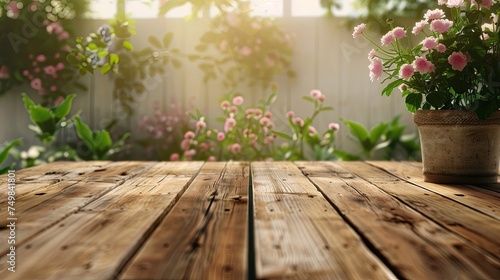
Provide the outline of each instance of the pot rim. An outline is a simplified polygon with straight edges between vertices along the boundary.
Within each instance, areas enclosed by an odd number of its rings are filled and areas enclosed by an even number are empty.
[[[500,111],[494,112],[489,118],[482,120],[478,118],[475,112],[468,110],[417,110],[413,115],[413,121],[418,125],[439,125],[443,124],[458,125],[500,125]]]

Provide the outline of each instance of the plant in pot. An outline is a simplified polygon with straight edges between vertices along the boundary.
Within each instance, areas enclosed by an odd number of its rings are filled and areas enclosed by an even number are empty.
[[[368,53],[370,76],[372,81],[382,78],[382,82],[389,82],[381,93],[388,96],[396,89],[400,90],[405,100],[407,109],[414,114],[414,120],[419,129],[422,153],[424,180],[429,182],[452,183],[491,183],[497,181],[500,149],[500,30],[499,26],[500,0],[438,0],[439,8],[427,11],[422,19],[415,24],[413,28],[395,27],[392,19],[386,20],[391,26],[391,30],[383,36],[378,43],[370,39],[365,30],[365,23],[354,27],[353,38],[364,37],[376,46]]]

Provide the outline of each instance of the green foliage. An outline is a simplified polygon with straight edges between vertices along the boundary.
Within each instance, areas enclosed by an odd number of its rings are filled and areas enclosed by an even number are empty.
[[[76,132],[78,136],[83,142],[91,153],[84,159],[93,160],[105,160],[110,156],[114,154],[123,150],[124,148],[125,141],[130,135],[129,133],[125,133],[119,140],[114,143],[113,142],[110,135],[108,131],[104,130],[93,132],[88,125],[83,122],[78,116],[74,116]]]
[[[15,1],[0,1],[0,76],[0,96],[14,87],[20,85],[25,84],[30,86],[30,91],[38,93],[43,99],[42,104],[47,105],[52,104],[60,97],[66,96],[66,92],[80,86],[74,75],[77,69],[66,63],[67,48],[71,44],[74,25],[74,20],[86,10],[88,0],[69,0],[47,1],[17,0]]]
[[[349,120],[344,120],[345,125],[349,128],[351,139],[355,141],[361,150],[361,154],[354,154],[344,151],[337,153],[338,157],[344,160],[378,159],[391,160],[413,160],[418,159],[420,149],[418,141],[415,135],[404,134],[405,127],[399,124],[399,115],[388,122],[382,122],[376,125],[372,129],[368,129],[361,123]]]
[[[330,123],[328,128],[321,135],[313,125],[314,121],[321,112],[334,110],[328,106],[324,106],[324,102],[325,96],[318,90],[314,90],[310,92],[310,96],[304,96],[303,99],[313,105],[313,110],[311,116],[304,119],[297,116],[292,112],[287,112],[287,122],[291,132],[287,133],[279,132],[274,132],[286,142],[280,146],[279,151],[275,157],[280,160],[333,160],[337,159],[337,151],[335,147],[335,132],[339,129],[339,125],[334,123]]]
[[[221,79],[225,87],[232,89],[244,83],[251,87],[259,87],[263,89],[268,89],[272,86],[275,75],[280,74],[285,74],[289,77],[295,77],[295,72],[291,70],[292,44],[291,36],[282,30],[273,19],[253,16],[248,2],[239,0],[213,0],[209,1],[191,0],[173,0],[165,3],[162,7],[160,13],[164,14],[172,9],[188,3],[192,4],[193,10],[192,17],[198,17],[201,11],[215,7],[220,11],[215,18],[210,19],[210,30],[204,33],[195,48],[198,53],[186,55],[190,61],[197,61],[199,67],[204,73],[204,82]],[[160,40],[151,37],[149,41],[153,46],[160,47]],[[178,63],[173,59],[174,66]],[[214,49],[217,55],[212,55]],[[174,55],[179,53],[170,52]]]
[[[14,147],[23,145],[22,144],[22,142],[19,138],[10,142],[5,143],[0,151],[0,174],[4,174],[8,172],[8,170],[12,170],[15,166],[15,162],[7,166],[2,167],[2,166],[8,157],[9,153]]]
[[[35,102],[28,97],[26,93],[22,93],[22,98],[26,109],[34,125],[29,127],[37,134],[37,136],[44,144],[48,144],[54,140],[54,136],[58,130],[67,125],[65,120],[71,109],[72,100],[76,97],[76,94],[72,94],[68,96],[60,103],[56,106],[50,109],[46,108],[43,106],[35,104]]]
[[[21,151],[11,147],[12,153],[18,161],[19,167],[24,168],[60,160],[104,159],[118,152],[122,151],[125,147],[124,141],[129,137],[128,133],[123,135],[119,140],[113,142],[108,131],[104,130],[92,132],[89,127],[76,116],[69,117],[73,99],[77,96],[74,94],[69,95],[56,106],[50,108],[46,108],[36,103],[23,92],[22,97],[27,111],[33,123],[30,127],[41,141],[44,146],[31,146],[27,151]],[[67,144],[57,143],[56,137],[61,130],[70,128],[74,122],[76,130],[76,134],[90,152],[91,153],[87,154]],[[3,159],[4,153],[0,154],[0,160]],[[19,146],[18,142],[14,142],[15,146]]]

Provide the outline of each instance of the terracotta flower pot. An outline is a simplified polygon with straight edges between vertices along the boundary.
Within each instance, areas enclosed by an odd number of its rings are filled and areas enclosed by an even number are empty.
[[[414,114],[413,119],[419,129],[421,148],[424,180],[428,182],[441,183],[455,183],[459,184],[470,183],[496,183],[498,177],[500,153],[500,111],[496,112],[489,118],[485,120],[479,120],[473,112],[456,110],[419,110]]]

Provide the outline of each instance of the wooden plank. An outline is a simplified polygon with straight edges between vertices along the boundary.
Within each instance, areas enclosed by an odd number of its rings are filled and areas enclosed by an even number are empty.
[[[392,194],[412,208],[425,215],[445,228],[460,235],[472,243],[493,254],[497,259],[500,258],[500,221],[496,219],[478,212],[471,208],[442,197],[441,195],[426,190],[412,184],[404,183],[399,184],[387,183],[389,178],[394,178],[393,176],[385,172],[375,168],[367,168],[365,164],[359,163],[352,162],[344,164],[344,167],[349,168],[350,171],[357,174],[363,173],[363,178],[375,184],[380,188],[390,194]],[[494,208],[495,212],[500,211],[500,206],[497,204]],[[406,192],[399,191],[402,186]]]
[[[38,233],[46,229],[95,200],[107,192],[152,164],[144,162],[124,162],[110,163],[105,165],[89,163],[90,167],[84,167],[84,162],[78,163],[65,163],[66,169],[60,163],[54,164],[48,164],[42,167],[33,168],[35,171],[29,169],[21,174],[20,184],[16,183],[16,194],[15,213],[18,218],[16,225],[19,230],[16,235],[16,244],[22,244]],[[6,238],[9,232],[8,225],[7,197],[5,195],[0,202],[1,209],[0,214],[0,236]],[[31,180],[26,180],[25,173],[38,174],[41,175],[30,175],[29,178],[40,176],[42,184],[30,184]],[[0,243],[0,251],[2,255],[8,251],[9,243]],[[85,176],[92,177],[94,173],[99,173],[99,181],[86,180]],[[77,174],[81,174],[78,179]],[[23,188],[18,188],[19,184]]]
[[[487,189],[471,185],[447,185],[424,182],[421,168],[412,164],[403,162],[370,162],[368,163],[394,175],[401,179],[415,184],[421,187],[468,206],[496,219],[500,219],[500,208],[499,204],[500,194]]]
[[[256,263],[256,274],[259,279],[388,279],[396,278],[383,263],[366,247],[364,243],[352,228],[348,226],[339,214],[309,181],[293,163],[287,162],[274,163],[270,162],[252,162],[252,179],[254,191],[254,208]]]
[[[247,274],[247,200],[249,181],[249,164],[240,162],[213,162],[206,164],[173,209],[161,223],[143,247],[127,266],[120,278],[125,279],[245,279]]]
[[[51,227],[17,248],[17,256],[23,261],[14,275],[6,270],[6,257],[0,258],[0,279],[7,279],[12,278],[24,279],[111,279],[130,257],[165,215],[185,189],[191,179],[201,167],[202,163],[170,163],[156,163],[151,173],[147,170],[134,178],[127,181],[58,223]],[[163,177],[158,176],[161,170]],[[113,169],[109,169],[109,173],[113,173]]]
[[[342,214],[345,219],[356,228],[390,266],[401,279],[491,279],[500,272],[498,259],[485,251],[435,222],[412,208],[417,201],[424,201],[434,194],[423,189],[418,198],[413,199],[414,204],[404,202],[413,191],[418,188],[382,171],[363,163],[340,162],[336,163],[299,163],[304,172],[321,190]],[[433,205],[428,205],[431,218],[443,209]],[[378,173],[378,180],[372,175],[377,172],[385,173],[385,176]],[[460,215],[462,211],[457,211],[456,214]],[[461,222],[467,223],[467,219]]]

